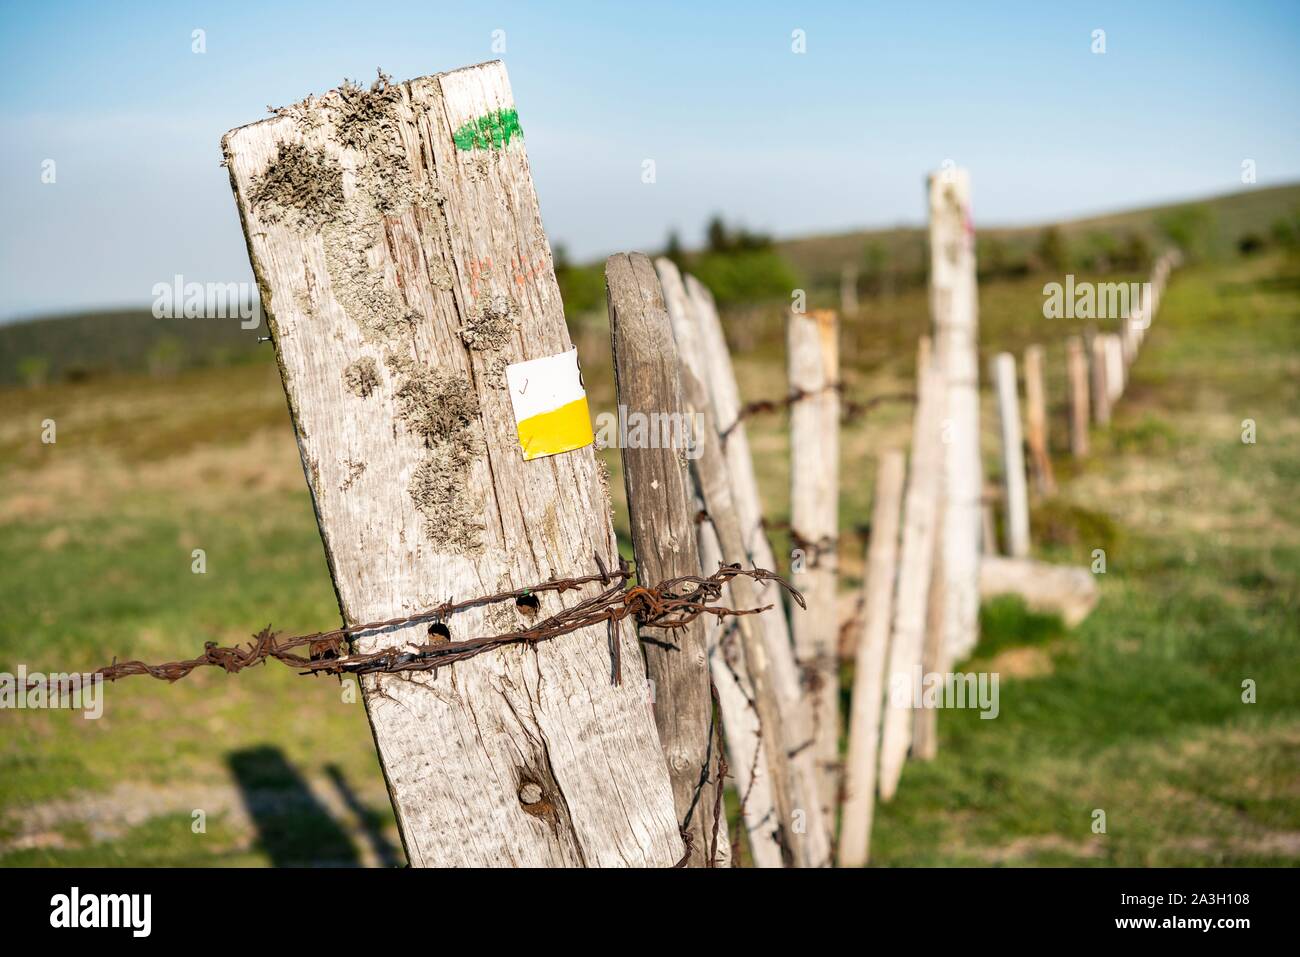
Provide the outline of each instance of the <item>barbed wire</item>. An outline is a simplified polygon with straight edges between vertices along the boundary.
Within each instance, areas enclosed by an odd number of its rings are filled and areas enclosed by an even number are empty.
[[[916,402],[916,392],[898,392],[884,393],[859,400],[845,398],[845,388],[843,383],[834,383],[815,390],[796,389],[782,399],[758,400],[744,404],[738,412],[735,420],[718,434],[724,442],[738,425],[754,415],[786,410],[799,402],[833,391],[841,395],[841,421],[852,421],[879,405],[892,401]]]
[[[612,572],[596,557],[601,574],[551,579],[538,585],[441,605],[415,614],[327,631],[284,637],[267,626],[246,646],[224,647],[208,641],[201,656],[153,665],[140,661],[116,662],[92,672],[110,681],[144,675],[171,682],[187,676],[199,667],[218,667],[233,674],[271,659],[301,670],[300,674],[363,674],[431,671],[505,645],[542,642],[601,623],[610,623],[615,685],[621,683],[619,644],[612,634],[613,624],[632,616],[642,627],[681,628],[706,614],[722,617],[758,614],[774,606],[740,610],[715,604],[727,583],[739,576],[778,583],[802,608],[807,606],[802,595],[780,576],[766,569],[724,565],[710,575],[682,575],[651,586],[624,587],[634,573],[623,558]],[[369,653],[351,653],[346,644],[350,637],[425,621],[440,622],[457,610],[529,597],[539,592],[563,592],[596,582],[607,585],[598,594],[565,608],[529,628],[457,641],[431,634],[432,642],[385,648]],[[295,651],[307,647],[307,656]]]

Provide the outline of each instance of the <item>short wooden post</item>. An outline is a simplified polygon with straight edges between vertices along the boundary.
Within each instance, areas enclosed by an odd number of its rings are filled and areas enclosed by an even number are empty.
[[[850,716],[838,858],[841,867],[862,867],[868,862],[875,799],[885,665],[891,630],[905,459],[902,451],[892,450],[883,454],[878,466],[871,523],[871,537],[866,556],[863,587],[864,615],[857,639]]]
[[[1026,348],[1024,357],[1026,410],[1026,438],[1038,494],[1045,496],[1055,493],[1055,482],[1049,449],[1048,420],[1044,368],[1044,351],[1042,345],[1031,345]]]
[[[812,703],[819,786],[825,820],[833,820],[839,791],[839,666],[837,650],[838,620],[837,599],[840,399],[839,395],[838,320],[833,310],[815,310],[804,313],[790,312],[787,321],[788,382],[792,393],[806,396],[792,404],[790,418],[791,529],[796,551],[790,580],[806,597],[808,609],[791,609],[791,624],[796,654],[805,673]]]
[[[629,434],[646,436],[645,448],[624,443],[621,454],[638,582],[651,584],[701,572],[692,502],[693,494],[686,456],[706,436],[696,434],[696,422],[687,412],[682,401],[678,358],[669,317],[662,301],[644,294],[659,287],[653,266],[647,256],[621,254],[607,259],[606,276],[617,406],[629,424]],[[729,857],[725,819],[714,822],[720,788],[705,621],[701,618],[679,629],[640,629],[656,722],[672,785],[675,808],[688,848],[687,866],[709,866],[717,854]]]
[[[529,587],[555,577],[595,574],[597,558],[613,568],[618,554],[608,503],[592,445],[525,460],[504,369],[512,363],[570,353],[571,345],[505,68],[494,62],[398,84],[336,91],[225,135],[223,146],[343,620],[348,625],[411,615],[443,601]],[[427,673],[365,675],[360,685],[408,858],[414,866],[668,866],[684,856],[672,792],[650,709],[635,629],[628,621],[611,629],[602,623],[553,640],[501,648]],[[536,593],[536,606],[478,605],[442,621],[454,640],[520,630],[602,590],[595,582],[569,592]],[[356,636],[358,652],[428,643],[430,624],[424,622]],[[620,650],[624,680],[612,682],[611,641]]]
[[[1069,387],[1070,434],[1071,453],[1075,459],[1086,458],[1089,450],[1089,397],[1087,360],[1082,339],[1077,336],[1071,336],[1066,340],[1067,358],[1067,375]]]
[[[713,409],[729,475],[735,510],[750,561],[758,567],[776,568],[775,558],[765,531],[759,492],[744,421],[740,417],[741,402],[730,355],[712,294],[692,276],[686,275],[684,282],[701,347],[699,351],[713,403]],[[773,611],[760,619],[785,722],[785,728],[793,753],[791,769],[796,806],[806,827],[808,859],[819,866],[832,860],[832,823],[824,818],[817,795],[817,753],[813,744],[813,718],[793,652],[788,618]],[[782,608],[783,597],[777,585],[758,588],[758,603]],[[666,262],[660,259],[658,265],[663,271]]]
[[[1111,392],[1108,383],[1108,362],[1105,335],[1097,334],[1092,337],[1091,362],[1091,392],[1093,407],[1093,417],[1095,424],[1104,426],[1110,423]]]
[[[885,673],[886,686],[880,748],[879,797],[888,802],[895,794],[913,734],[914,689],[921,665],[937,529],[942,455],[940,401],[942,395],[940,371],[932,364],[922,364],[918,370],[918,400],[913,427],[911,457],[903,510],[903,525],[893,624]]]
[[[859,312],[858,281],[858,269],[852,264],[844,264],[841,275],[841,314],[846,319],[856,318]]]
[[[781,616],[779,594],[766,602],[748,579],[738,578],[730,583],[736,606],[753,608],[775,603],[776,607],[760,616],[736,618],[734,627],[746,664],[746,671],[759,721],[761,748],[769,774],[776,819],[774,823],[787,861],[798,866],[823,866],[829,862],[828,834],[823,830],[813,755],[796,764],[790,753],[806,741],[807,726],[799,727],[790,719],[779,687],[774,654],[762,627],[764,619]],[[686,292],[687,308],[681,309],[679,288],[669,291],[668,301],[677,303],[671,314],[680,357],[690,357],[681,370],[683,396],[690,411],[704,418],[704,440],[696,450],[693,471],[706,511],[716,533],[722,558],[727,563],[768,565],[753,560],[745,544],[738,502],[732,493],[733,478],[721,445],[712,397],[694,362],[699,358],[701,370],[708,368],[703,359],[708,352],[694,299]],[[658,274],[678,288],[683,282],[670,260],[662,259],[657,262]],[[788,642],[783,650],[793,658]]]
[[[1014,356],[1004,352],[994,358],[994,373],[1000,423],[1008,553],[1013,557],[1028,557],[1030,544],[1027,488]]]
[[[1125,367],[1122,344],[1118,334],[1108,334],[1102,338],[1105,342],[1106,354],[1106,374],[1108,389],[1108,398],[1112,408],[1115,402],[1122,397],[1125,386]]]
[[[939,417],[945,432],[942,457],[944,513],[942,535],[944,590],[943,630],[949,659],[958,660],[969,654],[977,644],[979,621],[979,572],[983,468],[980,450],[978,328],[978,306],[974,228],[971,212],[971,185],[968,170],[949,168],[930,175],[928,183],[930,270],[930,305],[935,345],[946,396]]]

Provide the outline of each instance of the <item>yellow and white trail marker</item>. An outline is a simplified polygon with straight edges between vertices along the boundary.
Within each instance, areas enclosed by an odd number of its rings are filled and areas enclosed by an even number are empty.
[[[506,369],[506,377],[516,421],[519,440],[525,461],[582,448],[593,443],[594,439],[587,399],[582,382],[576,348],[567,352],[509,365]]]

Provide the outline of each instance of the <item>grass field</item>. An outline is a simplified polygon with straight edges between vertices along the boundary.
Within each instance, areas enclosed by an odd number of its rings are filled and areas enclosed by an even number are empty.
[[[986,607],[980,656],[968,666],[1002,675],[1000,717],[982,722],[975,711],[942,713],[939,759],[906,767],[897,799],[878,813],[872,860],[880,864],[1297,864],[1300,854],[1300,469],[1300,263],[1273,254],[1176,272],[1111,429],[1094,437],[1094,454],[1080,467],[1059,458],[1061,492],[1034,507],[1035,544],[1045,558],[1084,564],[1098,547],[1108,556],[1099,608],[1074,632],[1004,599]],[[87,670],[117,658],[167,659],[192,656],[209,640],[233,644],[268,624],[295,631],[337,625],[334,598],[274,364],[261,361],[158,378],[121,377],[0,393],[0,670]],[[100,721],[64,711],[0,711],[0,864],[389,864],[403,861],[364,712],[332,679],[306,679],[275,664],[236,676],[201,671],[174,685],[138,677],[110,687]],[[864,316],[845,331],[846,383],[860,396],[910,387],[915,339],[927,323],[923,294],[867,302]],[[907,438],[909,408],[886,405],[844,433],[841,536],[846,610],[857,583],[875,456]],[[1063,403],[1063,324],[1042,319],[1041,280],[992,284],[981,290],[982,352],[1046,343],[1053,402]],[[754,422],[753,443],[770,517],[788,514],[785,423],[771,417]],[[783,363],[770,335],[736,357],[743,393],[754,399],[784,389]],[[590,324],[575,330],[596,412],[613,406],[606,333]],[[991,465],[994,416],[986,402],[984,425]],[[1257,704],[1241,702],[1246,679],[1257,683]],[[46,419],[56,422],[57,442],[40,442]],[[1256,443],[1242,442],[1244,419],[1256,422]],[[195,548],[205,551],[206,573],[192,572]],[[1092,832],[1097,809],[1106,812],[1106,834]],[[1054,442],[1063,442],[1064,414],[1056,409]]]

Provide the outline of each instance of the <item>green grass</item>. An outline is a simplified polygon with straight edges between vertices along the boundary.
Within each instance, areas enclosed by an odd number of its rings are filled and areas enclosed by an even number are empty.
[[[877,813],[872,862],[879,864],[1293,864],[1300,859],[1300,623],[1300,417],[1300,265],[1271,255],[1177,272],[1111,429],[1094,434],[1094,455],[1079,465],[1058,457],[1061,492],[1033,509],[1036,546],[1045,559],[1087,564],[1098,547],[1107,553],[1099,607],[1076,631],[1004,599],[985,606],[979,656],[964,667],[1000,673],[1000,716],[989,722],[972,710],[941,714],[939,758],[906,766],[897,798]],[[266,362],[190,370],[168,379],[122,376],[0,394],[0,603],[0,669],[79,670],[129,656],[155,660],[193,656],[206,641],[240,642],[268,623],[294,631],[336,624],[337,610],[275,368]],[[372,843],[397,839],[362,705],[344,702],[337,681],[302,678],[274,664],[234,677],[207,670],[172,685],[136,677],[108,688],[104,719],[91,722],[69,712],[6,712],[0,747],[0,865],[356,863]],[[864,302],[864,315],[844,329],[845,380],[858,396],[910,386],[915,340],[927,325],[923,292]],[[841,554],[846,594],[857,584],[875,460],[883,448],[907,442],[911,409],[885,405],[843,431]],[[1063,405],[1063,337],[1075,326],[1041,319],[1040,281],[990,283],[981,290],[982,352],[1046,343],[1053,406]],[[739,313],[729,317],[742,393],[768,398],[784,388],[780,341]],[[781,416],[754,419],[750,436],[769,517],[789,514],[787,443]],[[574,328],[595,412],[613,407],[607,329],[588,323]],[[617,453],[610,453],[617,526],[627,536]],[[41,422],[56,419],[58,443],[40,443]],[[985,397],[984,419],[990,464],[995,419]],[[1241,443],[1241,421],[1256,421],[1257,444]],[[1257,682],[1258,704],[1240,701],[1244,679]],[[196,547],[206,550],[207,574],[190,571]],[[192,832],[192,812],[208,811],[207,833]],[[1106,813],[1106,834],[1091,831],[1096,809]],[[1053,439],[1061,445],[1065,419],[1055,415]]]

